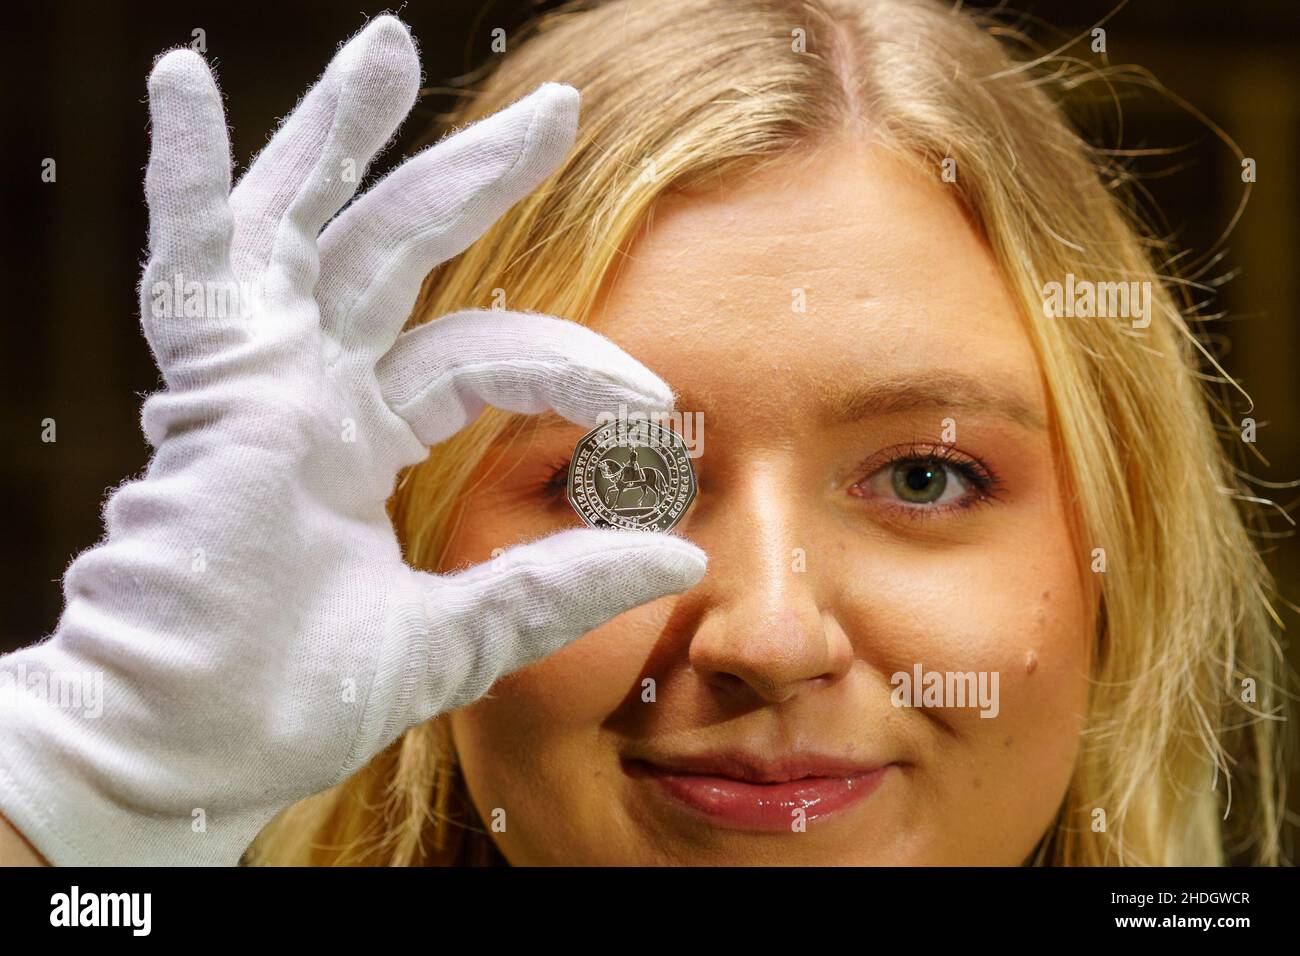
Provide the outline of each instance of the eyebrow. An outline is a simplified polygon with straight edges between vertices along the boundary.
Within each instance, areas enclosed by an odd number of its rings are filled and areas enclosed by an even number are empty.
[[[1046,427],[1043,413],[1018,392],[964,372],[953,370],[937,370],[927,374],[880,381],[831,396],[827,402],[827,422],[834,424],[848,423],[868,418],[928,409],[948,409],[978,412],[999,416],[1029,429],[1041,430]]]
[[[926,374],[880,381],[827,396],[824,421],[829,424],[847,424],[875,417],[934,409],[946,409],[992,414],[1031,430],[1043,430],[1046,426],[1043,414],[1021,394],[1007,388],[993,385],[983,379],[959,370],[937,370]],[[519,436],[547,434],[568,429],[576,430],[579,426],[552,411],[530,416],[520,427]],[[690,410],[700,407],[684,402],[681,407]]]

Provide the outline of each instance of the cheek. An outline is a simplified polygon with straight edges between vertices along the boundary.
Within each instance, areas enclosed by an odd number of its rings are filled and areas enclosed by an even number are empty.
[[[642,674],[669,602],[660,600],[628,612],[541,661],[497,681],[489,695],[450,715],[453,739],[465,784],[481,817],[486,821],[497,806],[505,809],[511,825],[497,838],[499,848],[513,864],[567,864],[579,859],[601,862],[602,847],[590,845],[593,834],[611,839],[625,821],[612,814],[610,794],[622,781],[610,719],[640,699]]]
[[[936,549],[859,547],[864,568],[849,585],[842,624],[870,665],[887,679],[901,672],[914,679],[919,664],[924,672],[984,674],[988,690],[996,673],[996,712],[981,706],[905,710],[901,717],[928,728],[919,756],[914,823],[937,841],[931,852],[951,862],[954,853],[980,863],[1020,861],[1052,821],[1073,772],[1086,707],[1091,624],[1090,602],[1064,518],[1038,514],[1035,520],[1002,523],[996,536],[977,545]]]
[[[490,722],[505,731],[526,725],[530,741],[536,744],[590,732],[607,716],[616,712],[640,692],[640,680],[663,614],[657,606],[668,604],[660,600],[625,613],[538,662],[497,681],[489,696],[464,709],[483,722]]]
[[[1073,568],[1054,567],[1050,557],[1040,564],[1023,551],[1012,564],[995,562],[983,550],[977,554],[952,554],[911,561],[888,573],[866,576],[870,585],[858,584],[844,628],[859,645],[859,652],[887,677],[902,672],[912,675],[919,664],[924,672],[974,672],[997,676],[998,699],[996,716],[980,718],[978,711],[950,710],[944,718],[974,736],[997,738],[1000,728],[1045,726],[1056,718],[1081,714],[1086,697],[1087,627],[1083,595]]]

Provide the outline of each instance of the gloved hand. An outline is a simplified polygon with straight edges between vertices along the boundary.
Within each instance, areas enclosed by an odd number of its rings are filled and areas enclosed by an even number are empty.
[[[160,57],[149,80],[153,140],[145,185],[150,213],[150,258],[140,287],[144,330],[167,386],[143,404],[143,428],[155,451],[144,478],[121,485],[105,506],[106,538],[72,562],[64,579],[66,607],[51,638],[0,660],[9,699],[0,700],[0,810],[53,864],[234,864],[259,830],[284,806],[342,781],[410,726],[479,698],[502,675],[537,660],[632,606],[691,587],[705,571],[705,553],[679,537],[641,532],[576,529],[512,548],[490,563],[442,577],[406,566],[384,507],[399,471],[474,419],[486,403],[520,413],[552,409],[586,427],[621,402],[646,411],[670,411],[674,394],[659,378],[600,335],[559,318],[485,310],[456,313],[399,335],[425,273],[466,246],[556,167],[572,144],[579,110],[577,91],[554,83],[410,159],[321,230],[351,195],[364,168],[414,103],[420,71],[412,40],[399,20],[382,16],[346,45],[231,193],[229,148],[220,96],[203,59],[187,49]],[[102,680],[101,714],[49,700],[46,687]],[[221,290],[238,291],[245,316],[221,301]]]

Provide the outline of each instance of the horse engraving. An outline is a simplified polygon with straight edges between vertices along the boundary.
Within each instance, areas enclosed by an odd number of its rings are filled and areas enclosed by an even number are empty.
[[[615,511],[625,511],[653,507],[659,503],[663,492],[668,486],[666,479],[657,468],[639,465],[637,451],[632,449],[627,464],[621,465],[612,458],[605,458],[598,463],[603,477],[610,483],[605,495],[605,506]],[[639,492],[633,504],[623,503],[626,492]],[[652,501],[647,505],[647,495],[653,496]]]

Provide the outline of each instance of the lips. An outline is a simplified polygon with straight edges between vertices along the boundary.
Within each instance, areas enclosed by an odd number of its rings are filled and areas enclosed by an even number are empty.
[[[716,825],[738,829],[797,832],[799,823],[825,817],[864,801],[881,784],[892,764],[869,765],[814,755],[793,755],[777,761],[765,761],[741,754],[717,754],[680,758],[624,759],[623,768],[630,777],[645,782],[656,794],[709,819]]]

